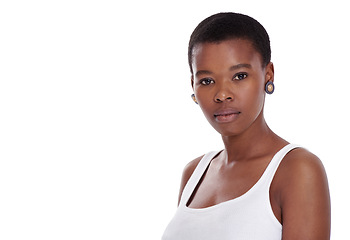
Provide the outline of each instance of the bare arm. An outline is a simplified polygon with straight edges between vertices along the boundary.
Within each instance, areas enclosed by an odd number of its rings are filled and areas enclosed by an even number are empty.
[[[283,175],[280,201],[282,212],[282,223],[283,227],[282,240],[330,240],[330,220],[331,222],[330,200],[327,177],[323,166],[320,160],[314,155],[303,149],[298,149],[288,154],[283,164],[283,170],[279,173]]]

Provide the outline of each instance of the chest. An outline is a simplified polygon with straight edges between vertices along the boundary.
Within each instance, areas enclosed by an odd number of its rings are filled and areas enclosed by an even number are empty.
[[[259,160],[261,161],[255,161],[250,163],[236,164],[232,167],[228,168],[222,168],[215,164],[210,164],[200,180],[186,205],[191,208],[205,208],[240,197],[250,190],[259,180],[263,174],[269,162],[270,161]]]

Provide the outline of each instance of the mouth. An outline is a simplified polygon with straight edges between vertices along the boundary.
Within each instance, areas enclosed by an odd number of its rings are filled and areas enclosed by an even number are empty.
[[[220,123],[226,123],[231,122],[237,119],[239,115],[241,112],[237,110],[231,109],[225,109],[227,110],[222,110],[215,113],[214,112],[214,117],[217,122]]]

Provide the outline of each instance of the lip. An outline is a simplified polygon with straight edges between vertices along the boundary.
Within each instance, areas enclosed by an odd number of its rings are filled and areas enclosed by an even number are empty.
[[[238,118],[238,117],[241,112],[235,109],[223,109],[214,113],[215,120],[219,123],[225,123],[232,122]]]

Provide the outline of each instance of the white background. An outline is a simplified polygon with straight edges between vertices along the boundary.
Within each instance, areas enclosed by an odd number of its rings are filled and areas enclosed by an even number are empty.
[[[350,46],[348,3],[344,1],[179,1],[76,1],[12,1],[0,2],[0,239],[159,239],[176,210],[178,190],[182,171],[187,162],[209,151],[222,149],[221,138],[206,121],[199,108],[191,99],[190,75],[187,63],[187,44],[191,32],[200,21],[212,14],[222,11],[233,11],[248,14],[262,23],[270,34],[272,49],[272,60],[275,65],[275,94],[267,97],[265,115],[268,123],[274,131],[289,141],[303,145],[322,159],[328,173],[332,202],[332,239],[343,239],[348,235],[349,197],[349,112],[349,62]]]

